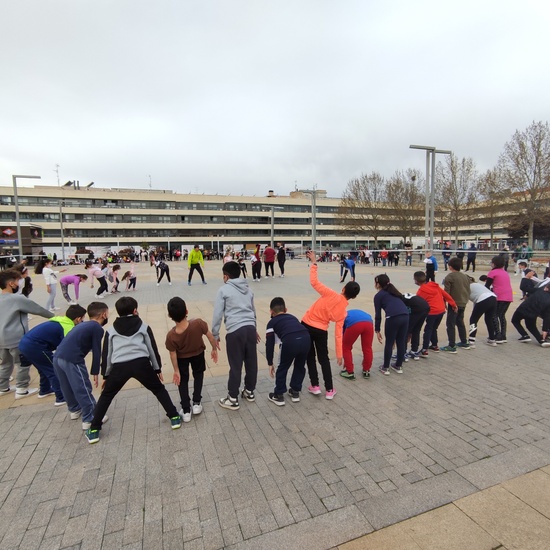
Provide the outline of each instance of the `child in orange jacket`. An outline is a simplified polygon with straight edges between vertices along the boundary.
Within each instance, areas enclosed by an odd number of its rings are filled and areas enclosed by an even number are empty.
[[[450,305],[455,312],[458,311],[457,305],[453,298],[446,292],[435,282],[427,282],[427,278],[425,273],[421,271],[416,271],[414,275],[415,284],[419,286],[417,294],[426,300],[430,306],[430,310],[426,320],[423,336],[423,344],[420,356],[424,358],[428,358],[428,348],[434,352],[439,352],[437,330],[440,324],[446,309],[446,302]]]

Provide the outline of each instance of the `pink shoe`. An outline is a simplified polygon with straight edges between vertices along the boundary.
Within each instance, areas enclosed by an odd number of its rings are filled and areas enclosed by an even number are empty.
[[[326,399],[331,400],[332,400],[334,396],[335,396],[337,392],[336,389],[333,388],[333,389],[326,392]]]
[[[320,387],[318,386],[311,386],[308,388],[308,392],[314,395],[319,395],[322,393]]]

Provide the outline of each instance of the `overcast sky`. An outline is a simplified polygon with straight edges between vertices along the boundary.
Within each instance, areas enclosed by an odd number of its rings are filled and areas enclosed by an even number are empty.
[[[11,185],[11,174],[41,175],[43,184],[57,185],[56,164],[62,183],[75,179],[102,187],[135,187],[206,193],[264,195],[270,188],[282,196],[297,187],[326,189],[331,197],[339,197],[350,179],[375,169],[388,177],[397,169],[425,168],[424,152],[408,150],[410,144],[432,145],[475,160],[481,172],[494,166],[503,147],[517,128],[523,130],[534,120],[550,121],[550,72],[547,65],[550,48],[550,3],[546,0],[444,0],[171,0],[0,0],[0,185]]]

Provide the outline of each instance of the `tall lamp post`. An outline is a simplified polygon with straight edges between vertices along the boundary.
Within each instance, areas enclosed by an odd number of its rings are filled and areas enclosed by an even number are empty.
[[[311,195],[311,204],[312,234],[311,232],[312,240],[312,250],[316,250],[317,235],[316,224],[316,200],[317,190],[315,189],[309,190],[311,189],[300,189],[299,192],[309,194]]]
[[[271,212],[271,231],[270,235],[271,245],[272,249],[274,246],[274,241],[275,219],[275,210],[284,210],[284,207],[277,206],[271,205],[261,205],[266,208],[270,208]]]
[[[434,230],[435,208],[435,153],[452,155],[452,152],[447,150],[440,150],[432,146],[410,145],[410,149],[418,149],[426,151],[426,179],[425,202],[425,242],[424,246],[425,250],[433,250],[434,244]],[[430,159],[431,161],[431,175],[430,172]],[[431,245],[428,247],[428,240]]]
[[[23,254],[23,244],[21,230],[20,218],[18,197],[17,190],[17,179],[41,179],[41,176],[17,175],[12,175],[13,189],[14,195],[15,213],[17,232],[18,245],[19,253],[19,260],[21,261]]]

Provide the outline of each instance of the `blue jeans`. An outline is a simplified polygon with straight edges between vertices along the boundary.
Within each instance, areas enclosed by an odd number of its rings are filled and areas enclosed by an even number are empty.
[[[64,402],[64,396],[58,379],[55,373],[53,365],[53,353],[49,350],[41,349],[23,339],[19,345],[20,352],[35,366],[39,373],[40,377],[39,395],[44,395],[54,391],[57,402]]]
[[[290,388],[298,392],[301,391],[306,372],[305,367],[306,360],[310,349],[311,341],[309,334],[305,332],[291,334],[285,337],[280,349],[279,363],[276,372],[274,393],[278,395],[283,395],[287,390],[286,380],[288,371],[294,361],[294,366],[290,382]]]

